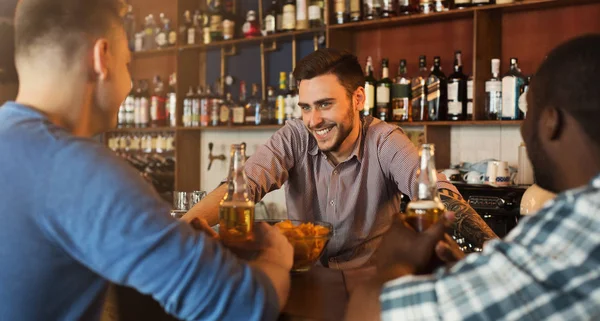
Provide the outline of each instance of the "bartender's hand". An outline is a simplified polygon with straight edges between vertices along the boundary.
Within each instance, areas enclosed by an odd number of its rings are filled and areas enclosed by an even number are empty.
[[[433,268],[442,263],[436,254],[439,241],[445,240],[445,231],[454,214],[449,213],[442,218],[423,232],[417,232],[404,220],[404,216],[400,215],[395,218],[390,228],[384,235],[377,254],[377,265],[380,277],[385,281],[409,274],[419,274],[430,273]],[[451,258],[451,248],[440,244],[440,251],[443,255],[445,259]]]
[[[191,220],[190,223],[195,230],[201,231],[206,233],[211,237],[215,239],[218,239],[219,237],[218,233],[212,229],[208,223],[205,219],[199,218],[196,217]]]

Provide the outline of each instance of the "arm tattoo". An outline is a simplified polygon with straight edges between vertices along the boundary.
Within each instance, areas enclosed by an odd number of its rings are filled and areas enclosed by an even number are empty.
[[[447,189],[439,189],[441,199],[448,211],[455,212],[456,218],[454,224],[454,229],[460,233],[465,239],[475,246],[482,247],[485,241],[498,237],[485,222],[481,217],[459,194]]]

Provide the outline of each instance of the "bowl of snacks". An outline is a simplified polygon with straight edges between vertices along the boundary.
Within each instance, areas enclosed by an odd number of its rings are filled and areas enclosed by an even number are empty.
[[[330,223],[318,221],[310,222],[295,220],[263,220],[266,222],[278,228],[281,233],[286,237],[294,249],[294,260],[292,270],[294,272],[304,272],[309,270],[315,264],[322,254],[328,242],[333,234],[333,228]]]

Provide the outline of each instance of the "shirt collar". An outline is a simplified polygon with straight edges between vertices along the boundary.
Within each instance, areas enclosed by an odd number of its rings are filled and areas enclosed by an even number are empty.
[[[360,162],[362,161],[363,153],[363,144],[365,132],[365,118],[361,117],[359,132],[359,136],[351,154],[350,155],[347,160],[353,159],[351,157],[355,157]],[[317,144],[316,140],[313,135],[309,131],[309,138],[310,136],[308,151],[310,155],[314,156],[318,155],[320,151]]]

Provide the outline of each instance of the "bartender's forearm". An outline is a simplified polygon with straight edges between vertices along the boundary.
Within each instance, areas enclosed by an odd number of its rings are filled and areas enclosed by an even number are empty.
[[[480,247],[487,241],[498,237],[472,207],[459,195],[449,190],[445,189],[440,192],[442,201],[445,205],[447,210],[455,213],[456,218],[454,222],[454,228],[468,241],[475,246]]]
[[[189,222],[195,218],[201,218],[206,220],[210,226],[218,225],[219,215],[219,206],[220,202],[226,194],[227,190],[227,184],[222,184],[206,196],[203,200],[199,202],[182,217],[182,220]]]

